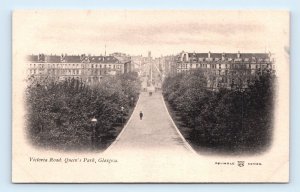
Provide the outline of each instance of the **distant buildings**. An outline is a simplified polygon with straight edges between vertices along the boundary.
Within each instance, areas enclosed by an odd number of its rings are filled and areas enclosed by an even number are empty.
[[[274,59],[270,53],[239,53],[241,52],[233,53],[210,53],[212,52],[204,53],[189,53],[184,51],[176,56],[170,56],[164,57],[164,66],[166,74],[173,75],[179,73],[188,73],[195,69],[202,68],[205,72],[208,83],[208,87],[213,89],[217,89],[221,87],[228,88],[233,88],[237,87],[242,88],[247,88],[249,84],[256,76],[260,74],[265,70],[272,72],[276,71],[275,70]]]
[[[143,55],[134,55],[136,56],[131,56],[131,59],[132,65],[135,70],[139,70],[143,67],[148,63],[148,58],[146,57],[141,56]]]
[[[46,77],[55,80],[77,79],[88,83],[99,82],[103,76],[108,75],[114,75],[122,73],[129,73],[132,69],[130,57],[123,55],[119,53],[116,53],[109,56],[94,56],[82,54],[83,55],[70,55],[64,54],[60,55],[47,55],[43,54],[33,55],[27,55],[28,75],[39,78]]]
[[[161,57],[160,62],[162,67],[163,73],[164,71],[165,76],[172,76],[176,74],[177,72],[177,62],[178,56],[172,55],[167,55],[169,56],[165,56]]]
[[[142,55],[132,56],[122,53],[115,52],[108,56],[74,55],[69,55],[65,54],[59,55],[44,55],[46,54],[30,55],[27,57],[28,75],[32,77],[45,77],[57,80],[76,79],[83,81],[87,83],[100,82],[101,78],[106,75],[114,75],[123,73],[127,73],[131,71],[136,71],[142,76],[146,76],[150,79],[160,79],[162,82],[165,76],[172,76],[179,73],[189,73],[194,69],[203,69],[208,82],[207,87],[213,89],[217,89],[221,87],[226,88],[247,88],[250,82],[266,70],[271,72],[275,71],[274,59],[270,53],[210,53],[212,52],[205,53],[185,52],[183,51],[176,55],[163,56],[158,58],[153,59],[150,52],[148,52],[148,57],[143,57]]]

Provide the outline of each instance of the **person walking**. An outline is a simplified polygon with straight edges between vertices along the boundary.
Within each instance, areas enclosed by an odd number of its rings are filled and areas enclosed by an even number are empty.
[[[140,116],[140,120],[142,120],[143,116],[143,112],[141,110],[139,116]]]

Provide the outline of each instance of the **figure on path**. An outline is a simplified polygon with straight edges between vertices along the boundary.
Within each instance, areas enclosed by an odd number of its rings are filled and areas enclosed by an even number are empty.
[[[141,110],[139,116],[140,116],[140,120],[142,120],[143,116],[143,112]]]

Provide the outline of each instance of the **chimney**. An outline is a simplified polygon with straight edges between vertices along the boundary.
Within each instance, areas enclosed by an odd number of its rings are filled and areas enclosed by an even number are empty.
[[[65,58],[64,54],[61,54],[61,61],[64,61]]]
[[[225,59],[225,53],[223,51],[222,56],[222,61],[226,60]]]
[[[209,50],[208,54],[208,58],[211,58],[211,52]]]
[[[268,56],[270,60],[272,56],[272,53],[269,51]]]
[[[240,51],[238,51],[237,56],[237,58],[240,58]]]

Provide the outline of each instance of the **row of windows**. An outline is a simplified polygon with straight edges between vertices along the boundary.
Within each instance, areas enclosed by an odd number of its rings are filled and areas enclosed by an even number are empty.
[[[70,74],[69,75],[73,74],[71,75],[78,75],[83,73],[78,69],[64,69],[60,70],[50,69],[46,72],[49,74],[60,75]],[[86,75],[90,75],[94,74],[95,75],[99,75],[106,74],[107,72],[107,70],[100,70],[96,69],[98,70],[88,70]],[[35,69],[31,69],[29,70],[30,74],[38,74],[38,72],[43,73],[39,70]]]
[[[46,68],[44,67],[51,68],[107,68],[120,69],[121,67],[121,65],[119,64],[92,64],[89,66],[90,65],[80,64],[30,64],[30,68],[37,68],[35,67],[42,68]]]
[[[197,58],[193,57],[188,59],[184,57],[182,61],[189,62],[206,61],[225,61],[242,62],[258,62],[256,61],[261,62],[270,62],[270,59],[269,58],[265,59],[261,58],[243,58],[245,59],[237,58],[223,58],[225,59],[219,58]]]
[[[238,71],[234,70],[222,69],[217,69],[219,70],[214,70],[209,73],[209,74],[218,75],[222,75],[226,76],[231,75],[250,75],[255,73],[255,70],[250,71],[252,70]],[[187,73],[185,72],[190,72],[190,70],[186,69],[177,69],[177,72],[183,72]]]
[[[178,67],[181,68],[194,68],[192,67],[201,68],[210,68],[215,69],[220,68],[218,69],[225,68],[232,69],[230,68],[239,69],[247,69],[251,68],[251,65],[243,64],[210,64],[212,65],[206,64],[178,64]],[[263,68],[270,68],[273,66],[266,64],[254,64],[256,65],[252,65],[252,69],[255,66],[256,69]]]

